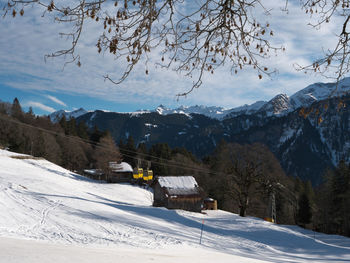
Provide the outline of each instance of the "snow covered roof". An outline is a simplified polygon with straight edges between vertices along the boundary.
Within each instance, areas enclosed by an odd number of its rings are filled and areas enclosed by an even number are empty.
[[[104,173],[100,170],[96,169],[84,169],[84,173],[92,175],[101,175]]]
[[[168,176],[166,177],[158,177],[158,181],[161,187],[163,187],[175,189],[190,189],[198,187],[198,185],[194,177],[190,176]]]
[[[118,163],[114,162],[110,162],[109,165],[112,170],[112,171],[117,172],[133,172],[133,170],[130,164],[129,164],[125,162]]]

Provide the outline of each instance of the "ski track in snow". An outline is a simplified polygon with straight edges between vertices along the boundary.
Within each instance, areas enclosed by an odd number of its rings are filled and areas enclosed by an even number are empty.
[[[263,260],[267,262],[350,262],[350,239],[343,237],[326,235],[312,232],[295,226],[280,226],[255,218],[242,218],[235,214],[222,211],[207,211],[206,214],[152,207],[152,193],[146,189],[125,184],[104,184],[83,177],[66,170],[45,160],[17,159],[9,157],[17,155],[0,149],[0,237],[39,240],[53,244],[74,245],[92,248],[133,248],[163,251],[173,247],[218,252],[237,257],[250,259],[254,261]],[[204,220],[202,244],[198,245],[202,220]]]

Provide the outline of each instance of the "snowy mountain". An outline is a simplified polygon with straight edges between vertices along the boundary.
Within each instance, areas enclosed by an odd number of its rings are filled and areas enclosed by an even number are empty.
[[[52,122],[58,122],[64,115],[67,120],[68,120],[72,118],[78,118],[78,117],[87,113],[89,112],[82,108],[79,108],[79,109],[72,111],[61,110],[54,112],[49,115],[49,119],[50,118]]]
[[[249,115],[261,112],[268,116],[281,116],[293,111],[301,107],[309,107],[312,103],[323,100],[335,97],[340,97],[349,94],[350,90],[350,78],[345,78],[338,83],[338,87],[336,83],[315,83],[297,92],[289,97],[285,94],[279,94],[269,101],[258,101],[250,105],[245,105],[230,109],[225,109],[221,107],[217,107],[213,106],[209,107],[196,105],[188,107],[182,106],[175,109],[170,109],[162,105],[161,105],[154,111],[163,115],[180,113],[188,115],[193,114],[201,114],[211,118],[213,118],[221,120],[225,118],[231,118],[240,115]]]
[[[216,106],[207,107],[202,105],[188,106],[181,106],[175,109],[171,109],[164,106],[165,105],[160,105],[153,111],[162,115],[177,114],[184,114],[188,116],[192,114],[199,114],[204,115],[211,118],[221,119],[222,118],[229,113],[228,112],[228,111],[221,107],[214,107]]]
[[[155,111],[140,111],[132,113],[120,113],[100,111],[89,112],[78,117],[77,122],[83,121],[91,128],[95,126],[102,130],[109,130],[116,142],[126,141],[128,137],[132,136],[136,144],[145,143],[149,147],[157,143],[167,143],[172,148],[183,147],[198,157],[202,158],[212,153],[220,141],[233,142],[244,144],[258,142],[268,146],[278,159],[287,174],[300,177],[305,180],[310,180],[316,185],[320,183],[326,169],[335,167],[341,159],[350,162],[350,134],[348,128],[350,126],[349,107],[339,109],[339,105],[347,104],[350,99],[350,78],[341,81],[336,89],[336,84],[332,83],[323,84],[319,83],[311,85],[289,97],[284,94],[277,95],[268,102],[260,101],[255,103],[228,110],[218,107],[211,107],[199,106],[187,107],[183,106],[173,110],[161,105]],[[301,106],[306,108],[312,105],[306,118],[300,117],[299,112]]]
[[[223,118],[230,118],[235,117],[241,115],[250,115],[255,113],[260,109],[266,104],[266,101],[258,101],[250,105],[246,104],[242,106],[238,107],[228,110],[228,114]]]
[[[306,107],[310,106],[314,102],[334,97],[340,97],[349,94],[350,90],[350,78],[345,78],[339,82],[338,85],[335,83],[316,83],[309,86],[297,92],[290,97],[290,102],[294,109],[301,107]]]
[[[334,97],[340,97],[350,93],[350,78],[345,78],[338,83],[338,87],[335,83],[315,83],[297,92],[289,97],[285,94],[279,94],[277,95],[269,101],[258,101],[250,105],[245,104],[245,105],[229,109],[226,109],[222,107],[197,105],[193,106],[181,106],[177,108],[171,109],[163,105],[159,105],[155,110],[139,110],[135,112],[123,113],[124,114],[129,114],[133,116],[155,112],[161,115],[182,114],[189,116],[192,114],[200,114],[210,118],[221,120],[234,117],[241,115],[251,115],[258,112],[262,113],[266,116],[282,116],[301,107],[309,107],[312,103]],[[81,108],[74,111],[69,111],[59,110],[49,115],[50,119],[55,122],[59,120],[64,115],[68,120],[72,117],[76,118],[87,113],[88,112]]]
[[[222,211],[207,211],[203,214],[152,207],[153,192],[137,187],[125,184],[106,184],[88,179],[64,169],[43,159],[36,159],[30,156],[0,150],[0,247],[0,262],[34,262],[38,263],[49,262],[123,262],[162,262],[166,263],[183,262],[247,262],[251,263],[282,262],[346,262],[350,257],[350,239],[343,237],[316,233],[293,226],[276,225],[256,218],[242,218],[235,214]],[[202,239],[199,245],[200,231],[204,222]]]
[[[298,109],[293,110],[287,96],[281,95],[275,97],[254,113],[238,114],[232,113],[222,120],[211,118],[201,114],[194,114],[190,116],[186,114],[160,114],[156,112],[150,112],[137,115],[132,115],[98,111],[88,113],[79,117],[77,121],[83,121],[90,127],[96,126],[103,130],[109,130],[116,142],[122,141],[126,142],[129,136],[133,138],[136,144],[144,143],[149,147],[158,143],[167,143],[171,148],[184,147],[200,159],[211,154],[222,140],[243,144],[258,142],[268,146],[278,159],[287,174],[311,181],[315,185],[320,184],[326,169],[335,167],[341,159],[350,162],[350,134],[348,128],[350,124],[350,107],[337,107],[341,101],[350,101],[350,95],[340,98],[336,97],[326,101],[322,100],[314,102],[311,108],[305,110],[311,112],[307,118],[301,117]],[[322,122],[318,121],[321,116]],[[326,103],[329,107],[325,107]]]
[[[279,94],[272,99],[268,102],[263,105],[259,110],[261,112],[265,112],[267,116],[279,116],[291,111],[294,109],[290,104],[289,97],[285,94]]]

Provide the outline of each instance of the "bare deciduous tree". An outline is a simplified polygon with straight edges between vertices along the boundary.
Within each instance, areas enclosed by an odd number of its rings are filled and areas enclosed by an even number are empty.
[[[210,0],[196,1],[174,0],[117,0],[113,1],[101,0],[84,0],[64,1],[44,0],[9,0],[7,5],[3,8],[4,16],[9,15],[15,16],[24,14],[25,7],[43,7],[43,15],[51,13],[57,22],[70,23],[72,31],[60,34],[67,37],[71,40],[71,46],[66,49],[57,51],[47,57],[68,56],[72,57],[68,62],[74,62],[81,66],[80,57],[76,52],[76,48],[87,20],[92,20],[101,25],[101,35],[96,37],[97,52],[107,52],[126,65],[121,77],[116,79],[108,75],[103,76],[117,85],[124,81],[139,62],[145,63],[145,74],[149,73],[150,52],[157,54],[159,58],[155,64],[166,68],[170,68],[187,76],[193,78],[193,84],[191,89],[179,95],[185,95],[201,85],[204,73],[213,73],[219,67],[225,64],[230,64],[232,73],[237,73],[240,69],[251,67],[255,69],[260,80],[264,74],[269,75],[275,71],[264,65],[265,58],[284,48],[271,45],[271,39],[274,34],[268,22],[258,20],[267,18],[269,12],[265,9],[263,0]],[[307,13],[319,18],[318,22],[312,26],[319,27],[328,22],[335,16],[344,16],[344,22],[338,36],[338,43],[334,49],[326,52],[324,57],[307,66],[298,66],[298,70],[320,72],[324,74],[330,69],[335,68],[337,81],[349,72],[349,33],[348,24],[350,19],[349,6],[349,0],[300,0],[301,7]],[[285,4],[285,10],[288,10],[288,0],[282,0]],[[258,11],[264,13],[266,17],[257,15]]]
[[[280,47],[272,47],[269,41],[273,35],[269,23],[258,21],[254,13],[255,8],[267,13],[260,0],[242,0],[238,1],[216,0],[199,1],[165,0],[160,1],[152,0],[118,1],[96,0],[80,0],[65,2],[46,0],[9,0],[8,5],[4,8],[5,14],[23,15],[26,7],[31,6],[40,6],[44,8],[43,14],[52,13],[57,22],[71,23],[72,31],[60,34],[71,39],[72,43],[69,49],[57,51],[47,57],[54,57],[66,55],[72,56],[70,62],[75,62],[80,66],[80,56],[75,51],[87,19],[91,19],[101,24],[101,33],[96,42],[97,52],[108,52],[127,65],[124,72],[118,80],[114,80],[108,74],[104,77],[117,85],[126,79],[137,63],[145,61],[145,75],[150,71],[148,64],[149,52],[156,52],[159,56],[159,61],[155,62],[159,66],[172,69],[194,79],[192,88],[187,92],[178,95],[185,95],[201,85],[203,74],[207,72],[212,73],[225,63],[231,65],[232,73],[249,66],[256,69],[259,79],[264,74],[270,74],[274,71],[264,66],[262,59],[269,57],[271,52],[284,49]]]
[[[350,30],[349,26],[350,14],[350,0],[337,0],[333,1],[327,0],[302,0],[301,2],[303,11],[308,14],[317,18],[317,22],[308,24],[318,30],[324,23],[329,23],[332,18],[336,17],[342,17],[344,23],[339,27],[339,31],[335,36],[337,39],[337,45],[332,49],[325,50],[324,56],[315,60],[312,64],[304,66],[297,65],[298,70],[307,72],[309,71],[318,72],[327,77],[334,79],[338,81],[344,77],[350,70],[350,45],[349,38]]]
[[[221,143],[217,150],[216,156],[217,160],[215,169],[224,175],[225,191],[230,200],[234,202],[234,207],[238,208],[240,216],[245,216],[248,209],[251,208],[253,203],[257,204],[268,197],[272,187],[283,178],[284,173],[277,160],[267,147],[261,144],[257,143],[250,145],[241,145],[234,143]]]

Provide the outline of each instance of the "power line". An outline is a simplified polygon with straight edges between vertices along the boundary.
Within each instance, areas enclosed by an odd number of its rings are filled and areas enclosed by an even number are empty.
[[[69,135],[55,131],[50,130],[35,126],[12,119],[7,116],[6,117],[1,114],[0,117],[1,120],[9,122],[29,128],[35,129],[53,135],[59,136],[65,138],[70,139],[89,144],[95,147],[99,147],[108,151],[112,151],[103,144],[79,137],[75,136]],[[158,160],[159,161],[152,160],[152,163],[154,163],[165,166],[186,169],[194,171],[214,174],[218,174],[220,173],[215,173],[209,170],[210,169],[205,169],[189,166],[184,165],[174,161],[165,159],[155,156],[148,154],[146,154],[125,149],[119,147],[120,150],[124,151],[138,155],[142,155],[148,157]],[[130,155],[131,154],[123,154],[123,155],[136,160],[139,159],[143,161],[149,161],[149,160],[142,158]]]
[[[150,160],[144,159],[147,157],[155,159],[150,162],[168,167],[185,169],[190,170],[195,172],[199,172],[214,175],[223,176],[227,176],[227,173],[220,172],[216,172],[206,168],[201,168],[190,166],[185,165],[181,163],[171,160],[165,159],[155,156],[134,151],[128,149],[118,148],[123,151],[138,155],[145,156],[142,158],[128,154],[123,153],[124,156],[137,160],[139,159],[146,162]],[[50,130],[35,126],[12,119],[8,115],[0,114],[0,120],[6,121],[26,127],[42,131],[50,134],[77,141],[86,143],[92,146],[101,148],[105,150],[110,152],[114,152],[103,144],[87,139],[76,136],[69,135],[55,131]]]

